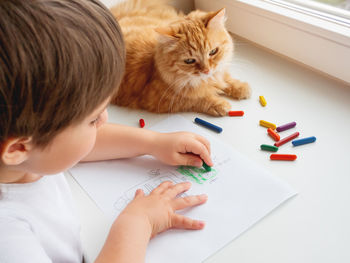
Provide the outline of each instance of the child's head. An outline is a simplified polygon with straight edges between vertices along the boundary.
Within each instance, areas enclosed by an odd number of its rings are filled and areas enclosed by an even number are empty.
[[[81,125],[104,107],[112,93],[116,91],[123,74],[125,57],[122,36],[119,26],[107,9],[96,0],[1,0],[0,5],[0,149],[1,156],[0,165],[9,164],[4,153],[21,149],[25,144],[15,144],[15,142],[28,142],[33,148],[46,149],[62,132],[68,128]],[[65,148],[70,151],[68,143]]]

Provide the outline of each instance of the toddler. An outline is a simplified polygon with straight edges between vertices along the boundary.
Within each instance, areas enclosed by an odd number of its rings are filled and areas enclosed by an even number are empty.
[[[111,97],[120,83],[124,71],[125,53],[121,32],[117,23],[106,7],[96,0],[0,0],[0,262],[36,262],[82,262],[83,258],[79,234],[79,224],[76,218],[69,188],[62,173],[81,161],[92,161],[131,157],[150,154],[167,164],[201,166],[202,160],[211,166],[210,145],[206,139],[196,134],[182,132],[165,134],[142,129],[107,123],[107,106]],[[135,197],[115,221],[96,262],[143,262],[147,245],[151,237],[170,228],[202,229],[205,223],[177,214],[175,211],[206,203],[206,195],[189,196],[181,199],[179,194],[191,188],[189,183],[174,184],[164,181],[147,196],[140,190],[136,190]]]

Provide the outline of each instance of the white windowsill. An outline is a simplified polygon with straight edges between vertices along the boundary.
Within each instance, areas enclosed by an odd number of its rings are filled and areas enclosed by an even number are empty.
[[[196,9],[208,10],[217,10],[223,7],[226,8],[228,18],[226,23],[228,30],[235,34],[294,60],[347,83],[350,83],[350,26],[342,23],[336,23],[316,16],[311,16],[302,12],[271,3],[270,1],[252,0],[218,0],[214,1],[204,0],[195,0]]]

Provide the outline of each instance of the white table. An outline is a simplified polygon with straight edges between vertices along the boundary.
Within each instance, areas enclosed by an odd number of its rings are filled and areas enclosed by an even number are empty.
[[[297,196],[271,213],[245,233],[204,262],[285,262],[318,262],[350,262],[350,135],[350,86],[338,83],[240,40],[236,46],[236,58],[232,71],[237,78],[248,81],[253,89],[252,99],[242,101],[231,101],[232,110],[245,110],[245,117],[231,117],[215,118],[193,113],[181,114],[191,121],[197,116],[202,117],[223,127],[223,133],[215,136],[270,170],[272,174],[285,180],[299,192]],[[77,203],[82,225],[82,240],[88,260],[92,262],[101,248],[108,232],[108,220],[94,203],[71,177],[67,176]],[[290,143],[281,147],[278,153],[291,153],[299,155],[295,162],[273,162],[268,159],[269,153],[260,151],[259,146],[264,143],[273,143],[263,127],[259,126],[260,118],[281,125],[295,120],[297,124],[295,131],[300,131],[300,137],[317,136],[316,143],[293,148]],[[167,114],[159,115],[137,110],[133,110],[111,106],[109,110],[109,121],[138,127],[138,119],[145,118],[146,128],[167,117]],[[261,107],[258,101],[259,95],[264,95],[267,101],[267,107]],[[290,130],[283,133],[290,134]]]

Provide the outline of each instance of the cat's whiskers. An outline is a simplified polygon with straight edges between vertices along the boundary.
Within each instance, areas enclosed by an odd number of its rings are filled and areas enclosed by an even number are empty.
[[[176,99],[178,95],[177,91],[176,93],[173,97],[172,95],[171,103],[170,101],[168,112],[169,114],[173,112],[173,108],[175,100],[175,97]]]
[[[213,68],[208,74],[200,73],[198,77],[198,75],[194,75],[190,73],[189,74],[189,78],[187,82],[188,85],[194,88],[199,88],[203,82],[207,82],[213,79],[214,75],[216,72]]]
[[[202,81],[203,81],[202,78],[198,77],[194,77],[190,79],[189,78],[188,85],[195,88],[199,87]]]
[[[187,88],[183,87],[181,90],[181,97],[180,101],[182,102],[185,97],[186,99],[187,95],[187,94],[189,90],[189,88]]]
[[[168,115],[173,112],[173,108],[175,100],[175,99],[179,97],[179,95],[181,95],[181,99],[180,102],[181,102],[183,97],[182,96],[184,92],[181,92],[185,89],[185,91],[189,90],[187,88],[186,90],[185,85],[180,88],[176,88],[178,89],[174,90],[175,94],[172,99],[171,103],[169,105]]]
[[[231,63],[231,60],[229,59],[225,60],[220,61],[220,63],[216,66],[217,67],[212,70],[213,72],[213,74],[222,72],[227,71]]]
[[[178,95],[178,93],[177,88],[173,90],[174,92],[174,93],[169,104],[168,113],[172,113],[174,111],[172,110],[174,103],[175,99]]]
[[[174,80],[175,81],[169,82],[168,83],[168,87],[164,92],[161,97],[158,103],[157,110],[158,114],[159,112],[160,104],[163,99],[163,98],[167,98],[164,96],[166,95],[168,91],[172,90],[176,94],[182,90],[182,88],[186,86],[186,82],[180,77],[179,77]],[[171,105],[170,103],[169,106]],[[172,102],[173,100],[170,102]]]
[[[200,76],[199,76],[202,80],[206,81],[213,76],[213,70],[210,70],[210,72],[208,74],[200,73]]]
[[[173,84],[169,85],[168,87],[164,92],[158,102],[157,111],[157,113],[161,113],[159,112],[160,104],[161,102],[167,92],[173,88]]]

